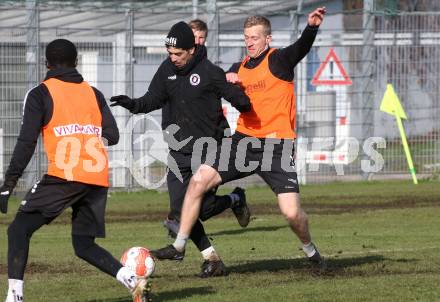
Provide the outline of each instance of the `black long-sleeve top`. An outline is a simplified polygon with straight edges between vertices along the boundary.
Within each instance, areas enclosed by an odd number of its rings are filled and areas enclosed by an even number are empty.
[[[8,168],[6,172],[4,185],[9,188],[13,189],[32,157],[42,128],[48,124],[51,119],[53,112],[53,102],[50,94],[44,83],[42,83],[29,91],[26,95],[24,101],[22,124],[15,148]],[[107,140],[109,145],[117,144],[119,137],[119,131],[115,120],[110,110],[102,93],[97,89],[92,87],[94,91],[98,105],[100,109],[102,117],[102,136]],[[61,68],[48,71],[45,80],[51,78],[55,78],[65,82],[78,83],[83,82],[83,78],[75,68]]]
[[[224,130],[229,127],[221,106],[221,97],[225,98],[229,102],[240,112],[250,111],[250,100],[240,88],[227,82],[223,70],[209,61],[206,56],[206,50],[204,46],[198,45],[193,58],[181,69],[176,68],[169,58],[162,63],[153,78],[145,95],[135,100],[135,106],[131,113],[147,113],[162,108],[162,124],[163,130],[173,124],[178,126],[180,130],[173,135],[175,140],[182,141],[192,136],[192,139],[178,151],[185,153],[192,153],[194,141],[202,137],[211,137],[219,141],[224,135]]]
[[[307,25],[299,39],[294,43],[284,48],[273,51],[269,56],[269,68],[272,74],[278,78],[290,82],[294,80],[294,68],[307,54],[310,50],[317,34],[319,26],[311,26]],[[245,63],[244,67],[250,69],[257,67],[263,60],[271,48],[269,48],[255,58],[251,58]],[[237,73],[242,62],[237,62],[232,65],[228,71]]]

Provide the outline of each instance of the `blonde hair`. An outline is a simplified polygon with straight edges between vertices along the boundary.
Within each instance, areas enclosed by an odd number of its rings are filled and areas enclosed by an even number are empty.
[[[271,24],[269,20],[265,17],[260,15],[256,15],[248,17],[247,17],[244,23],[244,28],[247,28],[258,25],[262,25],[264,29],[264,33],[267,37],[267,35],[271,35]]]
[[[191,20],[188,24],[191,28],[192,29],[196,31],[202,31],[206,33],[207,35],[208,31],[207,24],[203,21],[199,19],[193,19],[195,20]]]

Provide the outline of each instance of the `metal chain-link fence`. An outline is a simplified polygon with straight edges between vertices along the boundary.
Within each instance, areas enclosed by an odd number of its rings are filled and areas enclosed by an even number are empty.
[[[435,177],[440,169],[439,99],[440,79],[440,14],[436,12],[405,12],[381,8],[371,0],[364,0],[361,7],[347,7],[347,1],[324,1],[328,12],[312,49],[295,70],[295,89],[297,97],[297,124],[298,129],[297,162],[302,183],[347,180],[409,177],[407,165],[395,119],[379,110],[387,84],[392,84],[408,116],[404,123],[418,176]],[[68,38],[77,45],[79,53],[78,69],[87,81],[102,91],[108,100],[112,95],[125,94],[138,98],[147,91],[149,82],[160,64],[167,56],[163,40],[171,25],[180,20],[188,21],[197,16],[208,23],[208,57],[225,70],[244,57],[242,24],[247,15],[264,14],[272,21],[273,47],[283,47],[295,42],[306,24],[307,13],[315,9],[317,1],[141,1],[108,1],[95,3],[83,1],[2,1],[0,15],[0,181],[7,169],[20,128],[24,95],[43,80],[46,72],[44,53],[46,44],[56,38]],[[153,188],[163,184],[166,170],[167,147],[161,136],[161,111],[135,116],[120,108],[112,108],[121,133],[120,143],[110,148],[111,182],[113,187],[132,189],[143,187]],[[22,190],[39,179],[48,165],[40,142],[34,156],[17,188]],[[233,129],[239,114],[225,101],[224,111]],[[245,184],[260,184],[261,180],[257,176],[240,181]]]

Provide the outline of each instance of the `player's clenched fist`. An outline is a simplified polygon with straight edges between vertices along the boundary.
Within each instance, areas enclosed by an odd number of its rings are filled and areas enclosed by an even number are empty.
[[[234,84],[236,84],[240,83],[240,80],[237,73],[233,72],[230,72],[226,73],[226,76],[227,82]]]
[[[132,99],[125,95],[121,95],[117,96],[114,96],[110,98],[111,105],[110,106],[112,107],[116,106],[120,106],[125,108],[131,111],[132,110],[133,110],[135,105],[135,101]]]
[[[326,9],[325,7],[321,7],[316,9],[308,15],[308,24],[311,26],[318,26],[321,24],[325,14],[326,14]]]

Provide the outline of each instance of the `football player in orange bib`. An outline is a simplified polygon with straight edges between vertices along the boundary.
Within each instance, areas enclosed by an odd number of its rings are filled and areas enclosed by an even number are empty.
[[[252,107],[251,111],[240,114],[236,131],[232,137],[232,147],[230,153],[220,155],[220,161],[212,166],[202,165],[192,178],[185,196],[182,212],[180,230],[174,243],[161,249],[163,254],[183,257],[189,233],[199,214],[202,196],[207,191],[220,184],[256,173],[261,176],[277,196],[279,208],[292,230],[301,241],[303,250],[307,257],[315,267],[324,268],[325,263],[312,241],[308,225],[308,219],[300,204],[299,189],[294,163],[294,150],[296,107],[293,78],[293,68],[309,52],[326,12],[325,8],[321,6],[308,15],[308,24],[301,36],[294,44],[282,49],[274,49],[269,46],[272,39],[270,21],[262,16],[252,16],[247,18],[244,24],[244,36],[247,55],[243,61],[233,65],[227,76],[228,82],[240,84],[250,98]],[[222,158],[227,158],[222,164]]]
[[[31,188],[22,201],[15,218],[8,228],[8,279],[9,285],[6,302],[23,301],[23,279],[28,257],[30,240],[34,232],[44,225],[49,224],[67,208],[72,208],[72,244],[76,255],[102,271],[116,278],[132,292],[135,302],[140,301],[145,295],[146,280],[137,278],[134,272],[125,267],[107,251],[95,243],[95,237],[105,237],[105,214],[108,186],[108,156],[102,137],[112,146],[119,141],[119,132],[114,118],[101,92],[87,83],[75,68],[77,63],[77,50],[73,43],[64,39],[57,39],[48,44],[46,50],[46,65],[49,70],[43,82],[28,92],[25,97],[21,130],[6,174],[4,183],[0,190],[0,211],[6,213],[9,198],[23,172],[31,159],[41,132],[48,161],[47,173]]]

